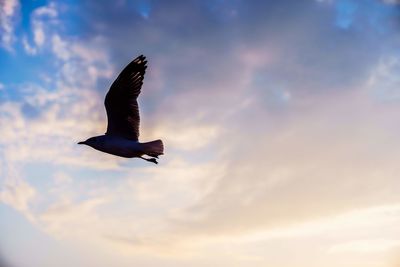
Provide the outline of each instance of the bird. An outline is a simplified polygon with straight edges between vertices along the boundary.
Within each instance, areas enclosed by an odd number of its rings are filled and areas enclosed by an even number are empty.
[[[157,160],[159,156],[164,154],[164,145],[161,139],[143,143],[139,142],[139,127],[140,121],[139,106],[137,100],[141,90],[146,69],[146,56],[140,55],[133,60],[124,68],[116,79],[112,84],[105,98],[104,104],[106,110],[108,123],[106,133],[101,135],[88,138],[86,141],[78,142],[79,145],[86,145],[102,152],[125,158],[139,158],[153,163],[158,164]]]

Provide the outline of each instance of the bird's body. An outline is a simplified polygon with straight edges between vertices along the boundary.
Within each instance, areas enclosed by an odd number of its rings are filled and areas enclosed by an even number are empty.
[[[100,151],[114,155],[127,158],[139,157],[143,155],[143,151],[142,144],[137,141],[133,141],[118,136],[106,135],[99,135],[101,136],[96,136],[94,141],[92,142],[93,146],[92,147]]]
[[[137,98],[140,93],[146,67],[147,69],[145,58],[142,54],[127,65],[114,82],[106,96],[105,104],[108,120],[108,125],[106,134],[98,136],[92,137],[83,142],[77,143],[88,145],[97,150],[114,155],[127,158],[137,157],[157,164],[157,160],[158,156],[163,154],[163,144],[161,140],[157,140],[149,142],[142,143],[138,141],[139,133],[139,123],[140,119]],[[151,158],[144,158],[143,155],[151,156]]]

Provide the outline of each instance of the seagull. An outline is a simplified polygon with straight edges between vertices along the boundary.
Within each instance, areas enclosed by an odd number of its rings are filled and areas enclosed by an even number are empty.
[[[111,86],[105,98],[105,105],[108,121],[106,134],[92,137],[77,144],[87,145],[97,150],[117,156],[128,158],[140,158],[144,160],[158,164],[157,160],[159,155],[163,155],[163,142],[159,139],[154,141],[142,143],[138,141],[139,135],[139,127],[140,119],[137,98],[141,91],[147,62],[144,56],[140,55],[125,67]]]

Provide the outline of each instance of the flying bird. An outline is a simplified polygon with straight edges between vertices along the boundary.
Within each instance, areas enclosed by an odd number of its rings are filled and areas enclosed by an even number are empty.
[[[140,55],[125,67],[111,86],[105,98],[105,105],[108,121],[107,130],[105,134],[89,138],[85,141],[77,143],[87,145],[97,150],[114,155],[127,158],[132,158],[137,157],[153,163],[158,164],[157,160],[159,155],[163,155],[164,146],[162,140],[157,140],[143,143],[139,142],[139,127],[140,119],[137,98],[141,91],[147,62],[144,56]]]

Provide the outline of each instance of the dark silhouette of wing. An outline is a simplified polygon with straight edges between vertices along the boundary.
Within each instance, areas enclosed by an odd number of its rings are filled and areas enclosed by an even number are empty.
[[[141,91],[141,87],[143,83],[144,74],[147,67],[145,57],[142,55],[135,59],[125,67],[111,86],[105,98],[105,104],[108,120],[107,135],[117,135],[128,139],[137,141],[139,136],[139,122],[140,124],[139,107],[137,102],[137,98]]]

